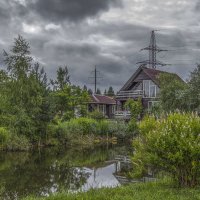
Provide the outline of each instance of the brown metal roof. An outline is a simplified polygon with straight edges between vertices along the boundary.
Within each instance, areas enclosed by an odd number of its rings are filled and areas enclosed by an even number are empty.
[[[159,84],[158,81],[158,76],[161,74],[170,74],[174,76],[174,78],[176,78],[182,81],[183,81],[177,74],[168,72],[155,69],[144,67],[143,66],[143,70],[151,79],[152,80],[156,83]]]
[[[135,79],[141,71],[144,71],[145,75],[146,73],[148,77],[154,82],[158,85],[159,85],[158,81],[158,77],[160,73],[161,74],[165,73],[174,75],[174,77],[184,82],[177,74],[168,72],[155,69],[151,68],[148,68],[142,65],[142,66],[139,67],[136,71],[125,84],[120,90],[120,91],[127,90],[134,81]]]
[[[91,98],[91,102],[89,103],[100,104],[108,104],[106,105],[116,104],[116,101],[111,97],[103,95],[94,94],[90,96]]]

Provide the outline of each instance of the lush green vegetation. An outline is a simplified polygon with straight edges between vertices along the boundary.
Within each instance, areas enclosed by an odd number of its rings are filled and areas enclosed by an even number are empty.
[[[193,72],[191,72],[187,82],[185,82],[178,77],[174,74],[163,73],[159,75],[158,80],[159,78],[160,92],[160,105],[157,105],[155,109],[153,109],[153,113],[159,115],[163,112],[173,112],[179,110],[179,111],[192,112],[196,111],[199,112],[200,98],[199,100],[200,91],[199,87],[200,83],[200,65],[197,65]]]
[[[139,137],[134,139],[134,145],[135,153],[133,157],[134,171],[135,176],[139,176],[147,174],[147,171],[150,169],[155,172],[163,171],[172,177],[175,182],[180,186],[185,187],[192,187],[196,186],[200,184],[200,138],[199,134],[200,130],[200,118],[195,114],[178,113],[174,113],[161,118],[156,120],[155,117],[147,117],[140,123],[139,130]]]
[[[165,182],[155,182],[153,183],[145,183],[131,184],[127,186],[124,186],[110,189],[108,188],[104,188],[96,190],[91,190],[88,192],[84,193],[72,194],[63,192],[63,193],[53,195],[49,197],[43,198],[39,198],[29,197],[25,199],[28,200],[66,200],[64,199],[71,200],[75,200],[73,199],[80,200],[121,200],[121,199],[125,200],[129,200],[133,199],[138,200],[178,200],[176,199],[185,200],[196,200],[200,199],[200,191],[197,187],[197,189],[180,189],[172,187],[171,186],[171,185]]]
[[[127,127],[124,123],[110,122],[105,120],[101,113],[95,112],[88,114],[87,111],[87,103],[89,99],[88,91],[77,86],[71,84],[68,69],[67,67],[58,67],[57,72],[57,79],[49,81],[43,68],[37,63],[35,63],[31,54],[29,44],[20,36],[15,39],[14,45],[9,53],[4,51],[4,61],[6,69],[4,70],[0,70],[0,149],[9,150],[27,150],[35,146],[51,145],[55,145],[59,143],[68,143],[74,140],[83,141],[83,137],[88,138],[92,136],[108,137],[115,136],[125,136]],[[74,118],[82,116],[79,120]]]
[[[111,140],[117,137],[118,138],[132,138],[133,134],[133,132],[126,123],[123,122],[111,121],[103,119],[104,120],[98,120],[90,118],[85,118],[81,117],[76,119],[73,118],[68,121],[61,122],[60,120],[56,122],[55,121],[48,125],[48,132],[50,136],[50,139],[54,138],[60,140],[60,142],[68,144],[71,143],[71,144],[75,143],[84,144],[91,144],[98,143],[104,141],[113,141]]]
[[[78,115],[86,116],[86,108],[85,104],[88,100],[88,92],[76,86],[70,84],[68,71],[67,67],[59,67],[57,71],[57,79],[55,80],[48,81],[47,76],[43,68],[41,68],[39,64],[34,62],[30,50],[29,44],[20,36],[15,41],[13,46],[9,53],[4,51],[4,61],[6,69],[0,71],[0,148],[8,150],[26,150],[30,148],[34,145],[38,145],[45,144],[48,137],[48,133],[47,131],[49,123],[56,118],[62,121],[68,120]]]

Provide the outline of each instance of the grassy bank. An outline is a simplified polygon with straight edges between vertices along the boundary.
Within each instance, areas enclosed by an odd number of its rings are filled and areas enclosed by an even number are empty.
[[[38,147],[53,146],[58,146],[63,145],[67,146],[80,145],[92,146],[98,143],[104,143],[102,144],[111,143],[116,143],[117,139],[127,139],[132,138],[132,132],[129,128],[129,125],[123,122],[119,121],[111,121],[106,119],[98,120],[90,118],[86,118],[80,117],[82,118],[74,118],[68,121],[54,120],[48,124],[46,132],[41,134],[41,138],[36,138],[32,140],[27,136],[15,134],[10,130],[4,127],[0,127],[0,150],[11,151],[27,151]]]
[[[171,184],[164,182],[154,182],[152,183],[145,183],[131,184],[127,186],[124,186],[116,188],[110,188],[112,189],[107,188],[96,190],[89,190],[91,191],[85,193],[71,194],[65,193],[57,194],[44,198],[40,198],[28,197],[24,200],[80,200],[133,200],[199,200],[200,198],[200,190],[199,188],[193,189],[181,189],[173,187]]]
[[[93,145],[97,143],[105,143],[110,142],[108,143],[116,142],[117,138],[129,138],[133,135],[132,134],[128,129],[128,124],[127,124],[123,122],[116,121],[112,121],[104,119],[100,120],[96,120],[91,118],[79,118],[75,119],[72,119],[68,121],[60,122],[62,121],[57,121],[50,124],[49,123],[48,130],[48,136],[49,140],[48,140],[50,144],[59,144],[63,143],[69,145]]]

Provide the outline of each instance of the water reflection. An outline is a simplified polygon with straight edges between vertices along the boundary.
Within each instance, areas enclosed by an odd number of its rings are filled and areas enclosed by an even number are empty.
[[[65,191],[78,191],[80,190],[85,191],[91,188],[108,187],[114,187],[120,185],[119,181],[117,180],[115,176],[117,168],[116,162],[112,162],[113,160],[118,154],[127,155],[129,151],[126,146],[114,146],[106,147],[103,146],[90,149],[44,149],[41,151],[37,151],[30,153],[0,153],[0,187],[5,189],[2,194],[3,199],[19,199],[23,196],[31,195],[44,196],[54,192]],[[108,159],[112,161],[107,163]]]
[[[91,174],[89,178],[87,179],[85,184],[81,187],[81,191],[86,191],[92,188],[110,187],[115,187],[120,185],[119,181],[118,181],[114,175],[115,172],[116,174],[116,164],[114,163],[107,166],[91,170],[90,171]]]

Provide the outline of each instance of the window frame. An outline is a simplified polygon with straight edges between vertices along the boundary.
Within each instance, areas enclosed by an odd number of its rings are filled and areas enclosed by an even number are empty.
[[[143,88],[142,86],[143,90],[143,98],[157,98],[159,93],[159,87],[151,80],[143,80]],[[151,95],[151,89],[154,88],[153,93],[156,95],[152,96]],[[148,93],[146,96],[145,90],[146,92],[147,87],[148,88],[148,92],[146,93]]]

